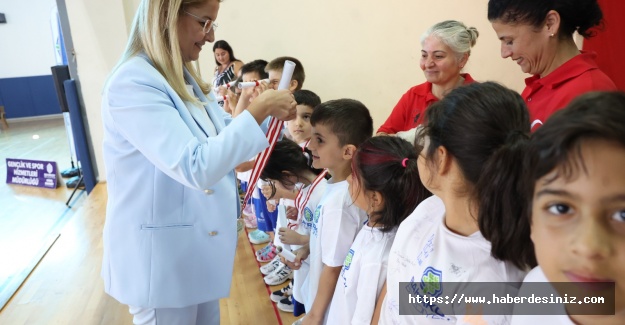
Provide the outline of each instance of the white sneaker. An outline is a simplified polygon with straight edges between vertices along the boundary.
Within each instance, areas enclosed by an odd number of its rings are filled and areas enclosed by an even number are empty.
[[[264,275],[268,275],[284,264],[280,260],[280,258],[277,254],[270,262],[260,267],[260,272]]]
[[[264,277],[264,282],[268,285],[272,286],[279,285],[293,278],[293,274],[292,269],[286,265],[284,265],[284,266],[275,270],[271,273],[268,275]]]

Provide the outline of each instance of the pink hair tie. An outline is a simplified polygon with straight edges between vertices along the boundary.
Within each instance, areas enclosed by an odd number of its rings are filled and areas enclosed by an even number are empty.
[[[409,159],[408,158],[404,158],[402,161],[402,165],[405,169],[407,167],[407,163]]]

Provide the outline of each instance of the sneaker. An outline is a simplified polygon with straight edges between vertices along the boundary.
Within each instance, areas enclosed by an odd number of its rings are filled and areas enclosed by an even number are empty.
[[[281,300],[277,303],[277,307],[282,311],[290,313],[293,313],[294,307],[292,302],[291,297],[287,297]]]
[[[277,248],[274,245],[270,244],[271,245],[267,245],[266,250],[256,256],[257,261],[262,262],[269,262],[275,258],[278,254]]]
[[[244,214],[243,219],[245,223],[245,227],[249,229],[253,229],[257,228],[257,222],[255,217],[253,216],[245,216]]]
[[[267,275],[271,273],[282,265],[285,265],[280,261],[280,257],[276,255],[270,262],[260,267],[260,271],[263,275]]]
[[[252,209],[252,205],[250,204],[246,206],[246,207],[242,212],[242,216],[241,216],[244,221],[247,228],[252,229],[257,228],[257,221]]]
[[[270,250],[274,250],[276,249],[274,244],[272,243],[274,242],[269,242],[266,246],[256,251],[255,254],[258,258],[258,256],[267,254]]]
[[[289,298],[289,300],[293,293],[292,286],[292,280],[288,285],[279,290],[275,291],[270,295],[270,299],[274,302],[278,303],[279,302],[285,298]]]
[[[269,235],[263,231],[256,229],[248,234],[249,239],[252,244],[262,244],[267,243],[271,240],[270,239]]]
[[[300,325],[302,324],[305,317],[304,315],[303,317],[299,319],[292,323],[292,325]]]
[[[284,265],[284,267],[276,269],[275,271],[264,277],[264,281],[267,285],[274,286],[279,285],[293,278],[293,274],[292,269],[291,269],[286,265]]]

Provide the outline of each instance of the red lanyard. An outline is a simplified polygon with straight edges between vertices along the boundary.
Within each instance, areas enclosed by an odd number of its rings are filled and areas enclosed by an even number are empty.
[[[295,201],[295,205],[298,211],[298,221],[304,214],[304,210],[315,188],[325,177],[328,171],[324,170],[323,172],[318,175],[311,185],[307,192],[305,196],[302,194],[304,190],[300,190],[297,196]],[[296,229],[300,222],[292,224],[289,224],[289,228]]]
[[[243,204],[243,210],[252,195],[252,194],[256,187],[255,185],[260,177],[261,172],[264,168],[267,162],[270,155],[273,150],[282,130],[284,122],[272,116],[269,126],[267,134],[267,138],[270,145],[258,155],[253,168],[249,181],[250,186],[248,188]]]

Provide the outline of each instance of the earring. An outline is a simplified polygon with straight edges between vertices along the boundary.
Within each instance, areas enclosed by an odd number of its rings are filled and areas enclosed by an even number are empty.
[[[554,37],[554,34],[552,33],[551,32],[550,37]]]

